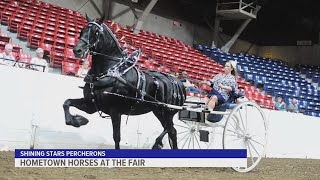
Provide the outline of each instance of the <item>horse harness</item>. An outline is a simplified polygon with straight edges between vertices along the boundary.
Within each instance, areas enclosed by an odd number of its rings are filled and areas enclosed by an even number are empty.
[[[157,96],[153,97],[147,94],[146,91],[146,77],[144,72],[142,72],[136,67],[135,66],[139,59],[140,53],[141,55],[141,50],[139,49],[130,56],[122,58],[119,62],[112,67],[110,68],[106,71],[97,75],[93,74],[89,72],[84,79],[85,82],[89,84],[91,97],[91,100],[100,116],[103,118],[110,117],[108,116],[103,116],[101,110],[100,112],[96,104],[94,89],[96,87],[104,87],[109,86],[115,82],[115,80],[117,80],[123,84],[124,84],[136,91],[136,98],[140,100],[144,101],[146,96],[147,97],[157,102]],[[134,69],[137,73],[138,76],[137,81],[137,86],[135,86],[130,83],[121,77],[125,74],[132,69]],[[147,74],[149,75],[154,79],[154,83],[156,86],[156,95],[159,88],[159,82],[151,74]]]
[[[159,83],[154,76],[147,72],[142,72],[137,68],[135,66],[139,59],[141,53],[141,49],[139,49],[130,56],[125,56],[125,54],[116,38],[109,28],[106,26],[107,31],[111,36],[114,41],[115,41],[118,48],[122,54],[122,58],[119,58],[96,52],[89,50],[93,47],[94,49],[99,41],[98,37],[103,30],[103,26],[95,22],[89,22],[89,26],[97,26],[98,30],[95,33],[97,41],[90,45],[89,38],[88,36],[88,40],[82,39],[79,39],[83,41],[89,45],[87,51],[88,52],[94,55],[99,55],[107,57],[113,61],[120,61],[116,64],[110,68],[106,71],[97,75],[93,74],[89,72],[84,79],[85,82],[89,84],[91,97],[91,100],[100,116],[100,117],[105,118],[110,116],[103,116],[101,111],[99,111],[96,103],[94,90],[95,86],[100,87],[104,87],[109,85],[116,80],[117,80],[131,88],[136,91],[136,95],[135,99],[138,101],[145,101],[145,97],[149,98],[156,103],[162,103],[157,100],[157,93],[159,89]],[[151,96],[146,93],[146,78],[145,73],[152,77],[156,86],[155,98]],[[127,73],[132,67],[136,71],[138,76],[137,81],[137,85],[136,87],[121,77],[123,75]],[[181,98],[180,93],[178,93],[181,88],[178,84],[176,80],[168,75],[162,72],[174,85],[174,91],[173,96],[175,99],[178,98],[180,102]]]

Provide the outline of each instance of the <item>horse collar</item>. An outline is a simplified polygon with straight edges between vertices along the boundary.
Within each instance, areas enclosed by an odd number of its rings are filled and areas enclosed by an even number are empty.
[[[106,71],[102,73],[97,75],[95,79],[99,81],[100,80],[106,77],[120,77],[126,73],[135,66],[139,59],[140,53],[141,55],[141,50],[139,49],[130,56],[121,58],[121,60],[116,64],[110,68]]]

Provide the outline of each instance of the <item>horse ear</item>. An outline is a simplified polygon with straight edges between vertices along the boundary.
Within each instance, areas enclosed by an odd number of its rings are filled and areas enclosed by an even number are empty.
[[[91,20],[88,16],[86,12],[85,15],[87,22],[91,22]]]
[[[103,14],[98,23],[100,24],[104,23],[104,22],[106,18],[105,11],[103,11]]]

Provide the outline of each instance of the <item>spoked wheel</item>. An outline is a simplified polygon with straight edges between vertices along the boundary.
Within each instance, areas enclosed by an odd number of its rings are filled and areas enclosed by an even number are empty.
[[[212,134],[213,128],[209,126],[206,126],[205,124],[192,121],[178,120],[180,121],[175,122],[175,127],[177,131],[177,141],[178,149],[208,149],[210,146],[210,142],[212,142],[212,138],[213,138]],[[208,142],[202,141],[201,142],[200,135],[200,131],[202,131],[205,133],[203,134],[208,133]],[[169,143],[172,148],[172,142],[170,138],[169,139]]]
[[[265,156],[265,152],[267,141],[267,124],[265,116],[263,112],[259,106],[254,102],[245,102],[236,106],[231,112],[227,119],[224,131],[223,138],[223,149],[247,149],[247,167],[233,167],[234,170],[240,172],[248,172],[257,166],[261,159],[261,158]]]

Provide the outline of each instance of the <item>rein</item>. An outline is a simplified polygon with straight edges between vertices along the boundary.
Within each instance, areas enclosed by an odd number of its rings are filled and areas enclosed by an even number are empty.
[[[114,61],[120,61],[124,58],[122,58],[111,56],[104,54],[93,51],[90,51],[90,54],[93,55],[98,55],[103,56],[109,58],[109,60]]]

